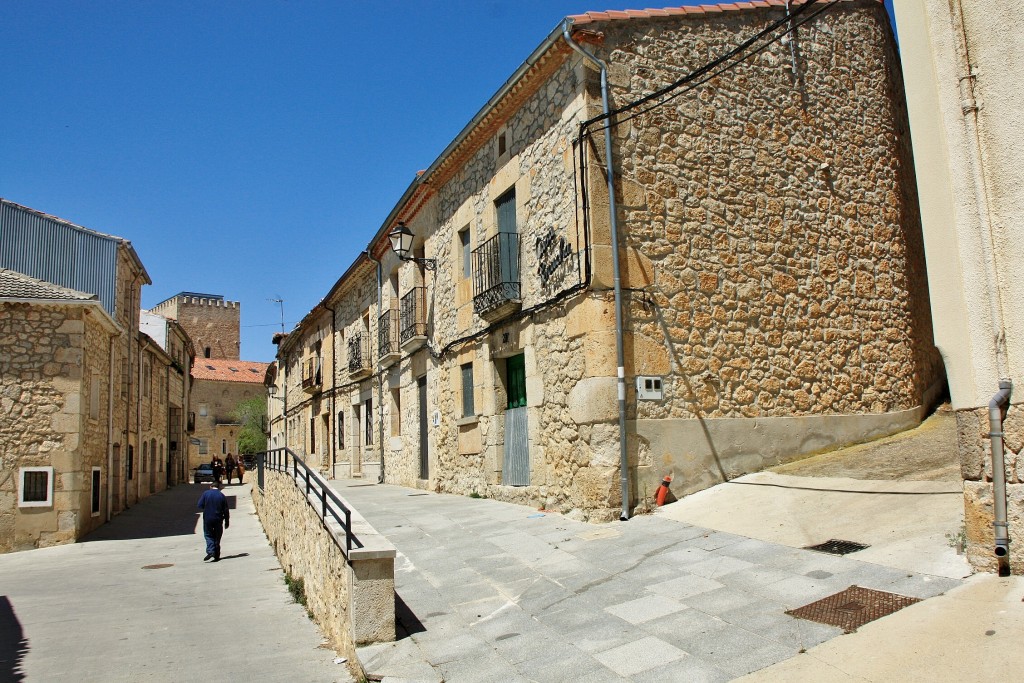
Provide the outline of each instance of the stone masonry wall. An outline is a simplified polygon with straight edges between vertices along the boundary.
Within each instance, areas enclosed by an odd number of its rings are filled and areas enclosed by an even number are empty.
[[[77,487],[80,481],[76,468],[79,453],[81,421],[84,325],[82,308],[9,303],[0,305],[0,414],[5,415],[0,427],[0,553],[74,541],[80,512]],[[53,507],[18,508],[19,468],[27,466],[54,466]]]
[[[154,308],[153,311],[170,317],[178,321],[186,331],[193,342],[197,359],[205,358],[204,351],[208,346],[211,352],[210,357],[216,359],[238,360],[240,356],[240,303],[231,301],[192,297],[183,297],[179,296]]]
[[[637,374],[676,374],[666,387],[666,400],[638,403],[638,418],[756,417],[895,412],[919,406],[927,389],[941,376],[940,360],[932,342],[923,253],[902,96],[894,93],[899,68],[884,11],[878,2],[844,3],[798,31],[795,78],[789,47],[779,43],[707,84],[620,125],[616,133],[622,171],[622,203],[630,254],[654,279],[643,296],[632,296],[630,311],[634,361]],[[701,17],[672,24],[657,21],[609,23],[601,52],[612,64],[612,89],[617,105],[669,83],[777,19],[781,11],[748,10]]]
[[[994,572],[997,568],[992,520],[994,519],[992,477],[993,467],[989,434],[990,428],[987,408],[957,411],[958,442],[965,495],[965,528],[967,543],[966,554],[973,567],[980,571]],[[1024,404],[1013,404],[1007,412],[1003,422],[1005,475],[1007,484],[1007,514],[1010,543],[1010,567],[1013,574],[1024,574]]]

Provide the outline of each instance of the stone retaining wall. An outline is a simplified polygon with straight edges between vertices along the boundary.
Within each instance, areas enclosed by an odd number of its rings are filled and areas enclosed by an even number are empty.
[[[336,524],[325,525],[290,475],[265,469],[263,488],[253,487],[253,500],[264,529],[284,569],[291,577],[303,579],[308,611],[336,651],[355,661],[355,647],[364,644],[393,641],[395,637],[394,601],[394,547],[381,537],[353,510],[353,526],[363,547],[351,551],[349,560],[342,551],[345,541],[344,531]],[[318,505],[317,497],[310,497]]]

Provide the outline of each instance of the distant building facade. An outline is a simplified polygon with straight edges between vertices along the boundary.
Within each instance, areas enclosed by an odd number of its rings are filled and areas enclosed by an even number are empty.
[[[756,3],[571,17],[564,28],[553,32],[426,171],[417,176],[366,250],[295,329],[280,340],[270,408],[272,444],[287,445],[328,474],[380,476],[386,482],[536,505],[599,522],[647,506],[663,476],[673,474],[673,490],[682,494],[814,452],[898,431],[917,424],[943,387],[942,362],[933,344],[921,235],[896,49],[884,9],[877,1],[838,2],[798,30],[794,47],[778,40],[696,88],[641,101],[762,30],[787,24],[786,8]],[[599,72],[577,47],[607,63],[612,105],[612,163],[606,158]],[[412,234],[411,260],[400,260],[389,247],[388,234],[403,227]],[[612,168],[618,244],[614,244],[606,173]],[[625,432],[620,428],[619,395],[624,399]],[[615,299],[617,256],[622,305]]]
[[[192,389],[191,406],[194,422],[194,428],[188,448],[188,470],[192,469],[203,463],[210,462],[215,455],[225,459],[227,454],[238,455],[238,437],[241,426],[236,415],[236,410],[240,402],[255,398],[262,398],[264,394],[263,382],[268,364],[259,362],[198,358],[192,370]]]
[[[238,360],[240,356],[240,302],[228,301],[221,295],[182,292],[152,307],[151,312],[176,321],[186,330],[194,345],[197,358]]]
[[[89,229],[0,198],[0,411],[3,415],[0,440],[0,552],[72,542],[167,483],[159,480],[143,486],[142,475],[150,475],[153,453],[167,452],[167,430],[153,391],[144,394],[142,386],[167,359],[148,350],[139,329],[140,288],[151,280],[129,241]]]

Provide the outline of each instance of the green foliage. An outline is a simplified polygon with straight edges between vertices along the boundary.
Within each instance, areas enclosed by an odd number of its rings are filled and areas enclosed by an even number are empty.
[[[304,581],[301,577],[296,578],[286,573],[284,577],[285,583],[295,602],[305,607],[306,605],[306,597],[304,589]]]
[[[264,428],[267,418],[267,405],[265,397],[260,396],[240,402],[234,412],[234,417],[241,426],[238,439],[238,446],[240,454],[249,454],[261,452],[266,450],[267,439]]]

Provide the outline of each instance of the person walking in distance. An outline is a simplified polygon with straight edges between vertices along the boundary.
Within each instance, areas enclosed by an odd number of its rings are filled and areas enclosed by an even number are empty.
[[[214,562],[219,561],[221,556],[221,540],[224,530],[230,526],[230,509],[226,498],[222,492],[223,482],[218,479],[208,490],[203,493],[198,502],[197,507],[203,511],[203,524],[206,543],[206,554],[203,561],[207,561],[212,558]]]
[[[236,462],[232,454],[229,453],[226,458],[224,463],[225,469],[226,481],[229,486],[236,466]]]

